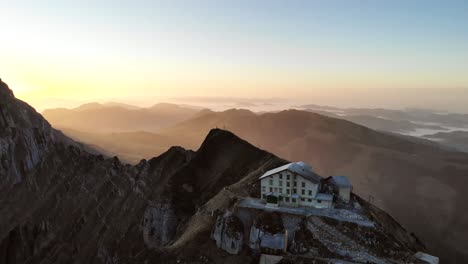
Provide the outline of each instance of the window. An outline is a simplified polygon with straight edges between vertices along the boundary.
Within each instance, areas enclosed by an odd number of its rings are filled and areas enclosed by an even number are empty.
[[[290,180],[290,175],[288,173],[287,177],[287,180]]]
[[[265,192],[266,190],[266,186],[262,186],[262,192]]]
[[[293,194],[297,194],[297,189],[293,189]]]
[[[306,190],[302,189],[301,194],[304,195],[305,195],[305,191]]]
[[[279,186],[282,186],[282,181],[280,179],[279,183]]]
[[[289,187],[290,187],[290,182],[288,182],[290,181],[286,182],[286,186]]]
[[[305,202],[305,199],[303,198],[300,199],[302,200],[300,201]]]
[[[285,201],[288,202],[289,202],[289,197],[285,197]]]
[[[279,179],[282,179],[282,174],[279,174]]]
[[[273,188],[271,186],[269,189],[270,192],[273,192]]]
[[[296,203],[296,198],[292,198],[292,203]]]
[[[290,189],[286,189],[286,193],[289,194],[290,194]]]
[[[295,180],[294,185],[295,188],[297,186],[297,182]]]
[[[309,196],[312,196],[312,190],[309,190],[308,192]]]
[[[269,182],[270,185],[273,185],[273,179],[270,179]]]
[[[322,203],[322,200],[317,200],[318,203]]]
[[[306,183],[304,182],[302,182],[302,187],[305,188],[306,187]]]
[[[311,200],[309,197],[308,202],[312,202],[312,198]]]
[[[284,189],[280,188],[279,189],[279,193],[282,193],[282,190]]]

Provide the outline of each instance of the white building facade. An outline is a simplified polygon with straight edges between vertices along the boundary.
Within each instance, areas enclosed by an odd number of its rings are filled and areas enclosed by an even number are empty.
[[[261,198],[271,204],[274,204],[288,206],[307,206],[319,208],[329,208],[333,207],[333,195],[320,193],[322,178],[317,174],[313,172],[310,166],[303,162],[299,162],[295,163],[291,163],[269,171],[260,177],[261,185]]]

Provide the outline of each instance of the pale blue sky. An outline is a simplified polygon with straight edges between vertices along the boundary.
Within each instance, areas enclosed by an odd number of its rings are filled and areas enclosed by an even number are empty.
[[[86,100],[109,97],[122,99],[143,94],[147,98],[162,96],[185,96],[288,97],[323,101],[328,104],[369,105],[375,104],[395,107],[432,105],[426,107],[463,109],[463,100],[468,102],[468,1],[462,1],[194,1],[46,1],[15,1],[0,1],[0,31],[2,35],[0,46],[0,76],[26,100],[32,100],[51,97]],[[349,102],[350,97],[360,98]]]

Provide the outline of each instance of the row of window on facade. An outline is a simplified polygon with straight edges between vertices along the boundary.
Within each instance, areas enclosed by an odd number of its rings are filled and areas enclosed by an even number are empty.
[[[290,176],[288,173],[286,176],[287,181],[288,180],[290,180]],[[283,179],[283,176],[280,172],[279,177],[279,179]],[[296,175],[295,176],[294,174],[293,179],[296,180]]]
[[[296,203],[299,199],[295,198],[292,198],[280,196],[278,197],[278,201],[282,201]],[[300,198],[301,201],[304,202],[312,202],[312,199],[310,198]],[[267,195],[263,193],[262,198],[266,200],[267,199]],[[322,202],[321,200],[317,200],[317,203],[321,203]]]
[[[306,183],[304,182],[302,182],[301,185],[304,189],[306,187]],[[274,185],[273,180],[274,179],[270,179],[269,182],[270,185]],[[290,183],[288,180],[286,183],[286,187],[290,187]],[[283,186],[283,181],[280,180],[279,182],[279,186]],[[298,186],[297,185],[297,181],[294,181],[293,184],[294,187]],[[280,178],[281,180],[281,177]]]
[[[277,192],[283,194],[283,188],[277,188],[269,187],[269,192]],[[306,191],[305,189],[301,189],[301,193],[302,195],[306,195]],[[286,194],[291,194],[291,189],[284,189],[286,190]],[[297,189],[292,189],[292,194],[297,194]],[[262,186],[262,192],[266,192],[266,186]],[[311,196],[312,196],[312,190],[308,190],[308,195]]]

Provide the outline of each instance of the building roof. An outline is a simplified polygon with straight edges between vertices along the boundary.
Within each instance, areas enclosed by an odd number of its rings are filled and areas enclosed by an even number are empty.
[[[318,193],[314,199],[318,200],[327,201],[333,201],[333,195],[329,194],[322,193]]]
[[[328,178],[335,182],[333,183],[339,187],[347,188],[351,188],[352,186],[351,182],[349,180],[346,176],[332,176]]]
[[[287,170],[296,173],[305,178],[313,182],[319,182],[323,178],[322,177],[315,173],[309,165],[304,162],[298,162],[294,163],[290,163],[274,169],[268,171],[262,175],[259,179],[262,179],[277,173]]]

